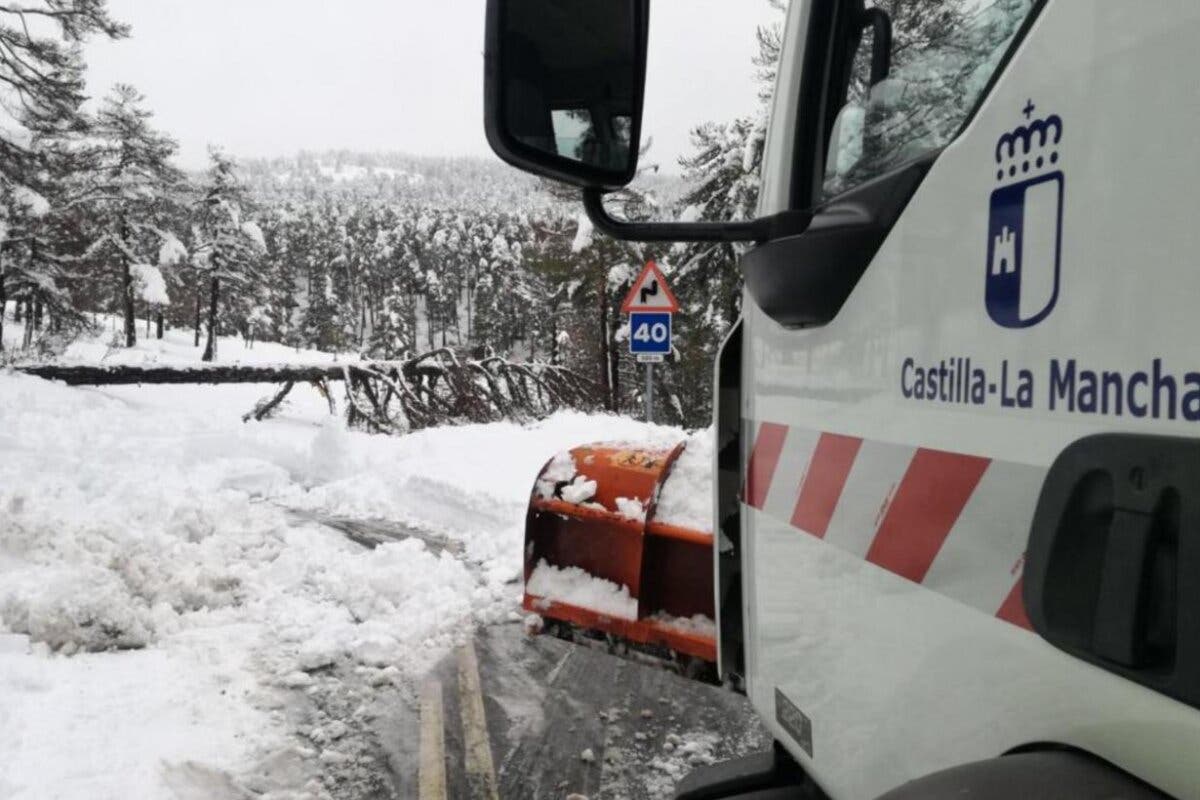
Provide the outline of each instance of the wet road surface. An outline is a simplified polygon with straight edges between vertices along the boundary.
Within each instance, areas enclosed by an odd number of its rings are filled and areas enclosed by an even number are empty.
[[[422,687],[422,748],[427,754],[438,729],[424,722],[434,716],[441,724],[443,776],[437,769],[436,751],[423,760],[420,799],[469,798],[528,800],[582,795],[589,798],[629,798],[635,800],[669,797],[676,780],[696,765],[767,749],[770,743],[744,697],[720,688],[685,679],[663,669],[632,662],[601,651],[548,636],[528,636],[518,623],[480,629],[474,640],[443,661]]]

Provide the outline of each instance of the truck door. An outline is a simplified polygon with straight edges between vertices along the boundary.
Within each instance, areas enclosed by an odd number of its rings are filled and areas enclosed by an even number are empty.
[[[1179,796],[1199,796],[1200,711],[1189,683],[1196,646],[1194,550],[1187,528],[1197,497],[1186,484],[1200,418],[1200,361],[1197,357],[1200,228],[1192,218],[1200,200],[1200,161],[1192,157],[1200,116],[1194,73],[1200,6],[1188,0],[1144,4],[1014,0],[927,3],[794,0],[768,141],[760,215],[815,208],[808,230],[759,245],[744,256],[742,557],[748,692],[774,733],[833,797],[871,797],[926,773],[1047,743],[1084,750]]]

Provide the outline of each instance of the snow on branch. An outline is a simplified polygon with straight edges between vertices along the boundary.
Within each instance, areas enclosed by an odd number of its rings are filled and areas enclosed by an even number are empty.
[[[134,263],[130,265],[130,270],[135,280],[140,298],[148,304],[164,306],[170,303],[166,282],[161,271],[157,266],[141,263]]]

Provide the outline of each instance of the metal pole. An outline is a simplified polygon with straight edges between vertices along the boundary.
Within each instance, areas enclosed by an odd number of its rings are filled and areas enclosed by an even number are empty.
[[[647,422],[653,422],[653,377],[654,363],[649,361],[646,365],[646,381],[644,397],[645,401],[645,418]]]

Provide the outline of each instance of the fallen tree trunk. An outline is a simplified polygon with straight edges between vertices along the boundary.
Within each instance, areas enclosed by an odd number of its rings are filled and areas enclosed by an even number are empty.
[[[58,380],[71,385],[193,384],[307,382],[321,380],[343,380],[342,365],[281,365],[174,367],[162,366],[149,367],[122,365],[97,366],[89,365],[39,365],[14,368],[21,372],[50,380]]]
[[[561,366],[533,362],[517,364],[495,356],[479,360],[460,360],[454,351],[444,348],[400,361],[368,361],[318,365],[213,365],[180,367],[112,365],[43,365],[14,368],[27,374],[75,385],[191,384],[271,383],[281,386],[242,417],[245,421],[265,419],[277,412],[296,383],[310,383],[328,400],[331,413],[336,411],[330,384],[340,381],[345,389],[347,423],[372,432],[399,433],[445,423],[490,422],[505,419],[519,421],[541,418],[560,408],[594,409],[601,394],[593,382]]]

